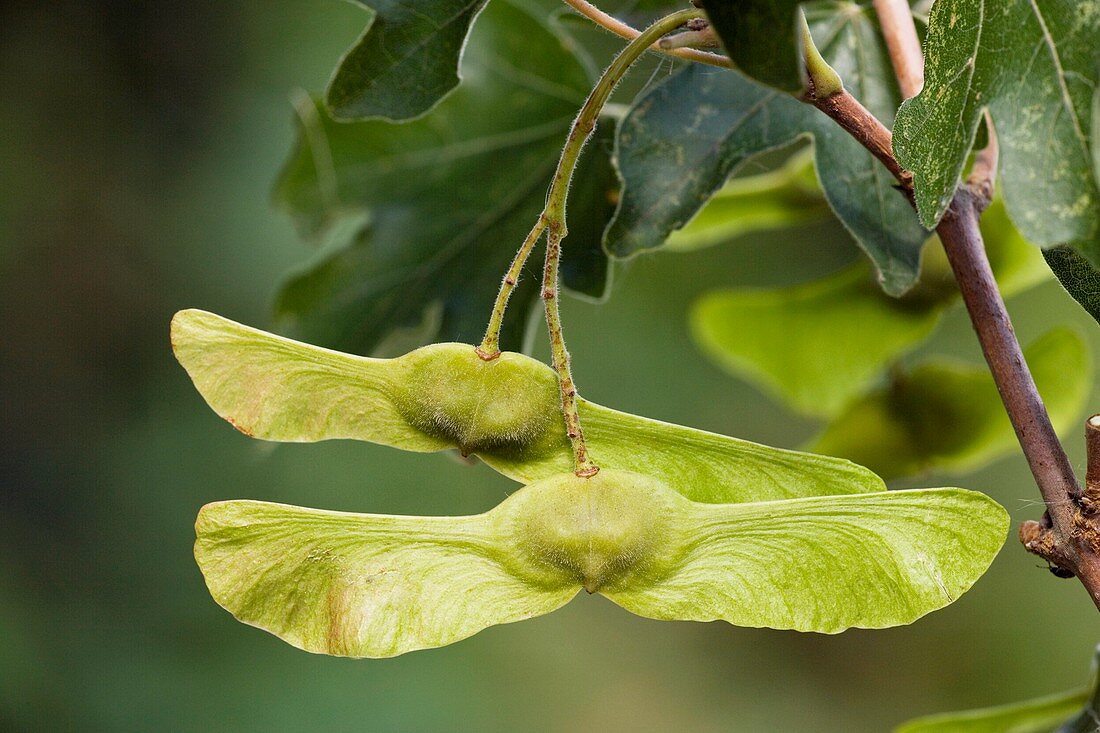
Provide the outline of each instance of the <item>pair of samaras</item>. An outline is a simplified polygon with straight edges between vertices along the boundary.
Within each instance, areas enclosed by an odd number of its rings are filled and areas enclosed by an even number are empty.
[[[1004,541],[1008,518],[1002,508],[982,494],[953,488],[889,492],[874,474],[847,461],[774,448],[617,412],[582,400],[580,407],[591,451],[604,469],[592,479],[571,474],[571,452],[559,417],[556,377],[544,364],[515,353],[485,362],[466,344],[436,344],[392,360],[357,357],[294,342],[199,311],[183,311],[172,322],[175,353],[213,409],[249,436],[295,442],[349,437],[420,452],[457,448],[526,485],[486,514],[461,517],[408,517],[332,512],[253,501],[225,501],[203,507],[197,523],[196,556],[214,598],[237,617],[308,651],[355,657],[383,657],[451,643],[494,625],[545,614],[565,604],[582,589],[601,593],[633,613],[657,619],[724,620],[734,624],[833,633],[852,627],[876,628],[904,624],[952,602],[984,572]]]

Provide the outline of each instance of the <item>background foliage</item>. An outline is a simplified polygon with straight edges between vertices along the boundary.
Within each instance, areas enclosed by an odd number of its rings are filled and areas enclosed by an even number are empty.
[[[0,728],[18,730],[302,730],[572,730],[586,724],[612,730],[881,730],[916,714],[994,704],[1080,687],[1096,630],[1088,601],[1074,583],[1054,581],[1035,559],[1010,544],[976,588],[954,605],[909,627],[828,637],[636,619],[598,598],[583,598],[545,619],[492,630],[453,647],[382,662],[354,662],[305,655],[259,631],[243,628],[209,599],[191,555],[194,512],[206,501],[234,496],[375,512],[442,514],[481,511],[499,502],[514,485],[485,468],[358,444],[267,447],[236,434],[201,403],[167,347],[167,320],[180,307],[199,306],[266,326],[279,276],[316,256],[270,206],[270,189],[294,138],[293,89],[323,90],[334,60],[361,34],[363,11],[335,0],[272,0],[268,2],[35,3],[19,0],[0,9],[0,88],[13,103],[0,110],[0,314],[0,402],[3,406],[0,526]],[[588,397],[619,408],[792,448],[812,438],[820,427],[709,364],[692,342],[685,323],[692,304],[707,292],[734,286],[772,286],[811,281],[837,271],[861,256],[842,226],[828,219],[685,254],[641,255],[616,273],[616,292],[602,307],[570,299],[564,304],[578,380]],[[1093,321],[1051,281],[1013,298],[1010,305],[1022,342],[1032,342],[1054,322],[1075,324],[1097,350],[1100,338]],[[1036,493],[1022,458],[1013,455],[977,473],[911,481],[925,485],[955,483],[990,493],[1020,520],[1037,516]],[[976,364],[981,359],[964,315],[955,307],[933,339],[905,361],[945,353]],[[1084,462],[1079,440],[1066,441],[1076,467]]]

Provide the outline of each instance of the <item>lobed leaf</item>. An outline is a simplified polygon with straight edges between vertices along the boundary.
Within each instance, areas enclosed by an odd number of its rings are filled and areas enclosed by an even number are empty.
[[[592,82],[585,62],[574,53],[574,45],[543,20],[507,0],[500,0],[481,14],[462,62],[465,82],[427,116],[399,126],[379,121],[340,123],[317,104],[303,104],[298,142],[278,181],[274,200],[309,234],[320,235],[338,222],[367,217],[367,226],[343,246],[330,250],[285,283],[276,305],[277,315],[292,331],[319,344],[369,354],[396,328],[421,323],[428,312],[438,315],[427,340],[479,340],[503,273],[544,206],[545,193],[570,125]],[[610,270],[599,239],[613,209],[611,199],[617,187],[608,152],[610,130],[602,130],[584,152],[570,198],[570,236],[564,249],[563,282],[571,289],[595,298],[605,294]],[[519,349],[527,321],[524,317],[537,300],[537,278],[524,276],[513,300],[513,317],[506,322],[503,340],[508,348]]]
[[[1001,147],[1001,184],[1010,214],[1027,239],[1043,246],[1073,244],[1095,264],[1100,262],[1100,193],[1090,134],[1094,91],[1100,81],[1100,1],[1054,2],[1043,0],[937,0],[931,11],[925,45],[925,86],[920,95],[902,105],[894,132],[894,146],[899,162],[914,173],[916,201],[924,225],[931,227],[940,219],[954,194],[985,110],[990,111]]]
[[[592,479],[559,474],[527,486],[484,515],[465,517],[400,517],[320,511],[252,501],[223,502],[204,506],[196,525],[196,557],[215,600],[241,619],[306,650],[343,656],[387,656],[457,641],[483,628],[549,612],[567,603],[581,588],[602,593],[630,611],[658,619],[725,620],[735,624],[834,633],[853,626],[876,628],[908,623],[955,600],[985,571],[1005,539],[1007,514],[984,495],[957,489],[934,489],[729,505],[698,504],[648,476],[606,469]]]
[[[423,115],[459,84],[458,65],[470,26],[487,0],[359,0],[371,12],[372,18],[362,36],[341,60],[327,91],[326,102],[337,117],[344,119],[381,118],[394,121],[407,120]]]
[[[896,296],[913,285],[918,274],[921,248],[928,236],[908,202],[895,190],[893,177],[862,146],[815,108],[728,70],[691,65],[639,97],[619,128],[614,156],[623,184],[620,202],[604,239],[610,253],[622,257],[661,246],[671,233],[688,223],[730,176],[755,155],[810,136],[815,142],[815,163],[827,201],[877,267],[883,287]],[[871,9],[845,2],[816,2],[805,5],[808,22],[823,55],[869,109],[888,125],[901,98]]]
[[[703,351],[725,370],[756,383],[802,413],[832,418],[855,397],[867,391],[891,362],[929,338],[949,306],[958,300],[958,292],[939,243],[933,240],[926,247],[919,286],[900,300],[887,296],[872,283],[869,270],[862,262],[825,278],[804,284],[774,288],[732,288],[709,293],[697,302],[691,312],[692,333]],[[1039,250],[1019,236],[999,203],[994,203],[983,217],[982,228],[991,264],[1005,297],[1030,288],[1048,277]]]
[[[811,447],[816,451],[846,457],[869,467],[884,478],[912,475],[930,469],[970,471],[1018,449],[1014,431],[1005,413],[994,382],[986,367],[970,367],[946,361],[931,361],[908,372],[894,374],[890,384],[854,402],[823,430]],[[1055,329],[1031,344],[1024,353],[1055,428],[1062,432],[1070,427],[1083,408],[1091,384],[1092,366],[1087,344],[1070,329]]]
[[[559,415],[557,378],[547,365],[519,354],[507,353],[488,363],[477,357],[471,345],[433,344],[396,359],[373,359],[342,354],[259,331],[200,310],[178,312],[171,325],[174,353],[212,409],[247,435],[265,440],[303,442],[333,439],[357,439],[422,452],[455,448],[478,456],[499,472],[525,483],[572,470],[572,455]],[[709,502],[733,502],[880,491],[886,488],[876,475],[845,460],[773,448],[733,438],[626,414],[582,400],[579,408],[590,450],[601,466],[653,475],[690,499]]]

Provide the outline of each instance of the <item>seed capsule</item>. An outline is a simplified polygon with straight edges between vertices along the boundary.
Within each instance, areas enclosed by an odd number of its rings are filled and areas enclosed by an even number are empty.
[[[403,373],[395,403],[404,418],[414,427],[435,438],[453,443],[463,454],[482,453],[519,457],[526,452],[539,452],[560,440],[557,385],[552,373],[542,365],[520,355],[506,352],[489,362],[479,358],[473,348],[464,344],[447,343],[424,347],[399,358],[396,365]]]
[[[641,576],[651,583],[666,574],[679,554],[680,541],[670,518],[681,515],[688,502],[658,480],[626,471],[605,470],[588,479],[569,474],[562,474],[537,482],[516,493],[499,508],[501,520],[508,524],[529,568],[543,568],[547,573],[542,583],[579,583],[590,593],[607,590],[635,581]]]
[[[184,310],[173,317],[171,335],[175,353],[212,409],[242,432],[257,439],[292,442],[356,439],[422,453],[455,448],[477,455],[496,470],[525,484],[574,469],[574,458],[562,419],[556,376],[547,365],[516,353],[504,353],[489,362],[479,358],[473,345],[443,344],[428,346],[395,359],[368,358],[331,351],[260,331],[204,311]],[[782,450],[615,411],[577,398],[579,414],[587,427],[588,446],[603,469],[627,470],[651,476],[689,499],[711,503],[731,503],[812,496],[885,491],[885,485],[875,474],[843,460]]]

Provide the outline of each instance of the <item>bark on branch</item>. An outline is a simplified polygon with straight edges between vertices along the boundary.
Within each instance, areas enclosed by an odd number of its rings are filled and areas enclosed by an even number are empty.
[[[1033,475],[1048,509],[1041,522],[1026,522],[1020,529],[1020,538],[1027,549],[1043,557],[1064,575],[1076,574],[1100,609],[1100,516],[1092,503],[1084,501],[1076,476],[1052,426],[1020,348],[1003,301],[992,274],[979,227],[979,219],[992,194],[997,165],[997,139],[990,124],[990,145],[978,155],[966,185],[961,186],[937,229],[989,367]],[[913,44],[916,33],[908,2],[889,0],[876,0],[875,6],[898,78],[906,97],[916,93],[923,63],[919,47]],[[1089,420],[1090,464],[1100,480],[1100,437],[1093,438],[1093,433],[1100,433],[1100,421]],[[1100,500],[1100,483],[1096,495]]]

